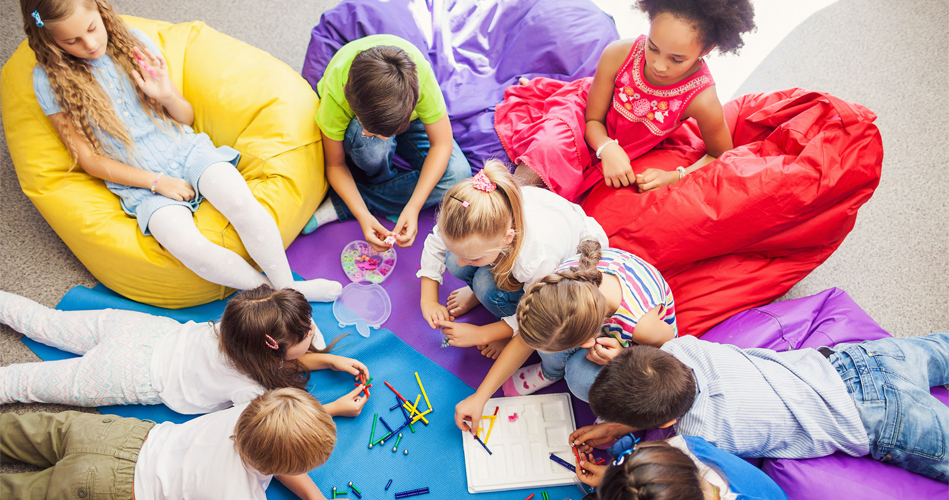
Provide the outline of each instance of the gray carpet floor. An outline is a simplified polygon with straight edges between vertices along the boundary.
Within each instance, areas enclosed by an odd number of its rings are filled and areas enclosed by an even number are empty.
[[[785,38],[743,84],[735,95],[797,87],[824,91],[865,106],[877,113],[885,151],[882,180],[873,198],[861,209],[853,232],[829,260],[791,290],[785,298],[803,297],[834,286],[846,290],[874,319],[895,336],[913,336],[949,330],[949,127],[949,3],[945,0],[842,0],[812,15]],[[0,288],[53,307],[72,286],[93,286],[96,282],[58,237],[20,190],[6,142],[0,140]],[[177,22],[199,19],[221,31],[263,49],[300,71],[311,30],[322,12],[338,3],[334,0],[278,0],[184,1],[113,0],[113,5],[119,13]],[[24,38],[17,1],[0,0],[0,60],[6,61]],[[20,335],[3,325],[0,329],[0,366],[38,359],[18,340]],[[51,405],[2,405],[0,412],[57,411],[63,408]]]

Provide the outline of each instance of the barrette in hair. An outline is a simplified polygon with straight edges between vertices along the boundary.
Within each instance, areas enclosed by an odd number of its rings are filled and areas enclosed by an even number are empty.
[[[483,170],[481,170],[473,177],[472,182],[473,187],[478,190],[486,193],[490,193],[494,191],[497,187],[496,183],[490,180]]]
[[[615,467],[623,464],[625,460],[626,456],[634,452],[638,443],[642,439],[631,434],[628,436],[633,439],[632,445],[617,455],[612,464]]]
[[[450,197],[456,200],[461,203],[464,208],[468,208],[470,204],[469,202],[461,199],[453,195],[450,195]]]
[[[35,23],[37,27],[43,27],[44,23],[41,18],[39,12],[38,14],[38,10],[34,10],[31,16],[35,19]]]
[[[279,349],[279,345],[270,335],[266,334],[265,335],[265,341],[266,345],[272,349],[277,350]]]

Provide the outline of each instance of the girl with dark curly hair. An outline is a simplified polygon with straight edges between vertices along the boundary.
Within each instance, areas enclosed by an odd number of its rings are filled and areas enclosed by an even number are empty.
[[[712,78],[704,59],[716,47],[722,53],[736,53],[743,44],[741,35],[755,28],[751,0],[640,0],[637,5],[650,19],[650,32],[635,39],[618,40],[607,46],[600,58],[594,77],[568,83],[542,78],[521,81],[523,87],[509,87],[504,101],[497,109],[497,120],[503,123],[504,115],[520,106],[540,102],[544,108],[537,122],[518,124],[516,129],[533,131],[536,138],[525,140],[506,136],[504,126],[497,127],[506,149],[517,165],[517,175],[527,183],[542,184],[572,201],[602,180],[616,188],[635,185],[642,191],[654,190],[677,182],[686,175],[703,167],[734,146]],[[629,161],[646,153],[689,118],[696,119],[708,153],[694,164],[669,171],[651,168],[639,173],[633,172]],[[575,151],[574,141],[566,140],[565,133],[571,136],[583,135],[587,146]],[[577,127],[569,127],[575,121],[582,123]]]

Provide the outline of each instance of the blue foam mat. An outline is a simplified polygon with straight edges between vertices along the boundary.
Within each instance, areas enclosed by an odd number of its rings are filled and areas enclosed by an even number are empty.
[[[331,304],[312,303],[314,319],[328,341],[343,333],[353,333],[341,341],[334,353],[358,359],[367,365],[374,380],[370,398],[359,418],[335,417],[338,432],[336,447],[328,463],[309,473],[323,493],[330,499],[332,486],[353,496],[347,485],[351,480],[367,500],[378,498],[393,498],[396,492],[426,487],[430,488],[430,496],[420,498],[475,498],[489,500],[522,500],[532,493],[539,499],[541,489],[521,490],[470,495],[467,490],[461,432],[454,426],[454,404],[474,392],[468,385],[409,346],[388,330],[373,330],[369,338],[360,337],[353,328],[341,329],[333,316]],[[170,317],[179,321],[205,321],[218,319],[223,312],[226,300],[180,310],[167,310],[130,301],[100,285],[93,289],[75,287],[67,293],[57,307],[62,310],[123,309]],[[406,428],[397,453],[392,452],[393,441],[368,449],[373,414],[377,413],[391,425],[400,425],[403,420],[401,412],[388,410],[395,404],[395,396],[382,382],[387,381],[405,397],[414,399],[420,392],[414,375],[418,371],[434,410],[428,416],[430,425],[416,424],[414,434]],[[330,402],[349,392],[354,387],[352,374],[322,370],[312,372],[309,389],[320,401]],[[151,406],[129,405],[98,408],[104,413],[157,421],[185,422],[196,416],[175,413],[163,405]],[[24,343],[45,361],[69,358],[74,355],[23,338]],[[582,497],[575,487],[546,487],[552,500]],[[295,499],[295,495],[274,480],[266,492],[269,499]],[[380,422],[376,429],[376,438],[381,437],[385,429]],[[387,492],[383,489],[389,479],[394,481]]]

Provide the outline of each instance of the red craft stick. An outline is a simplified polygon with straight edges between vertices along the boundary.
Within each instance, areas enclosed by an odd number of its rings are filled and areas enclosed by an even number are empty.
[[[594,465],[601,465],[606,462],[606,459],[601,459]]]
[[[384,381],[384,384],[394,392],[397,397],[403,401],[403,402],[407,403],[412,404],[407,400],[386,381]]]

